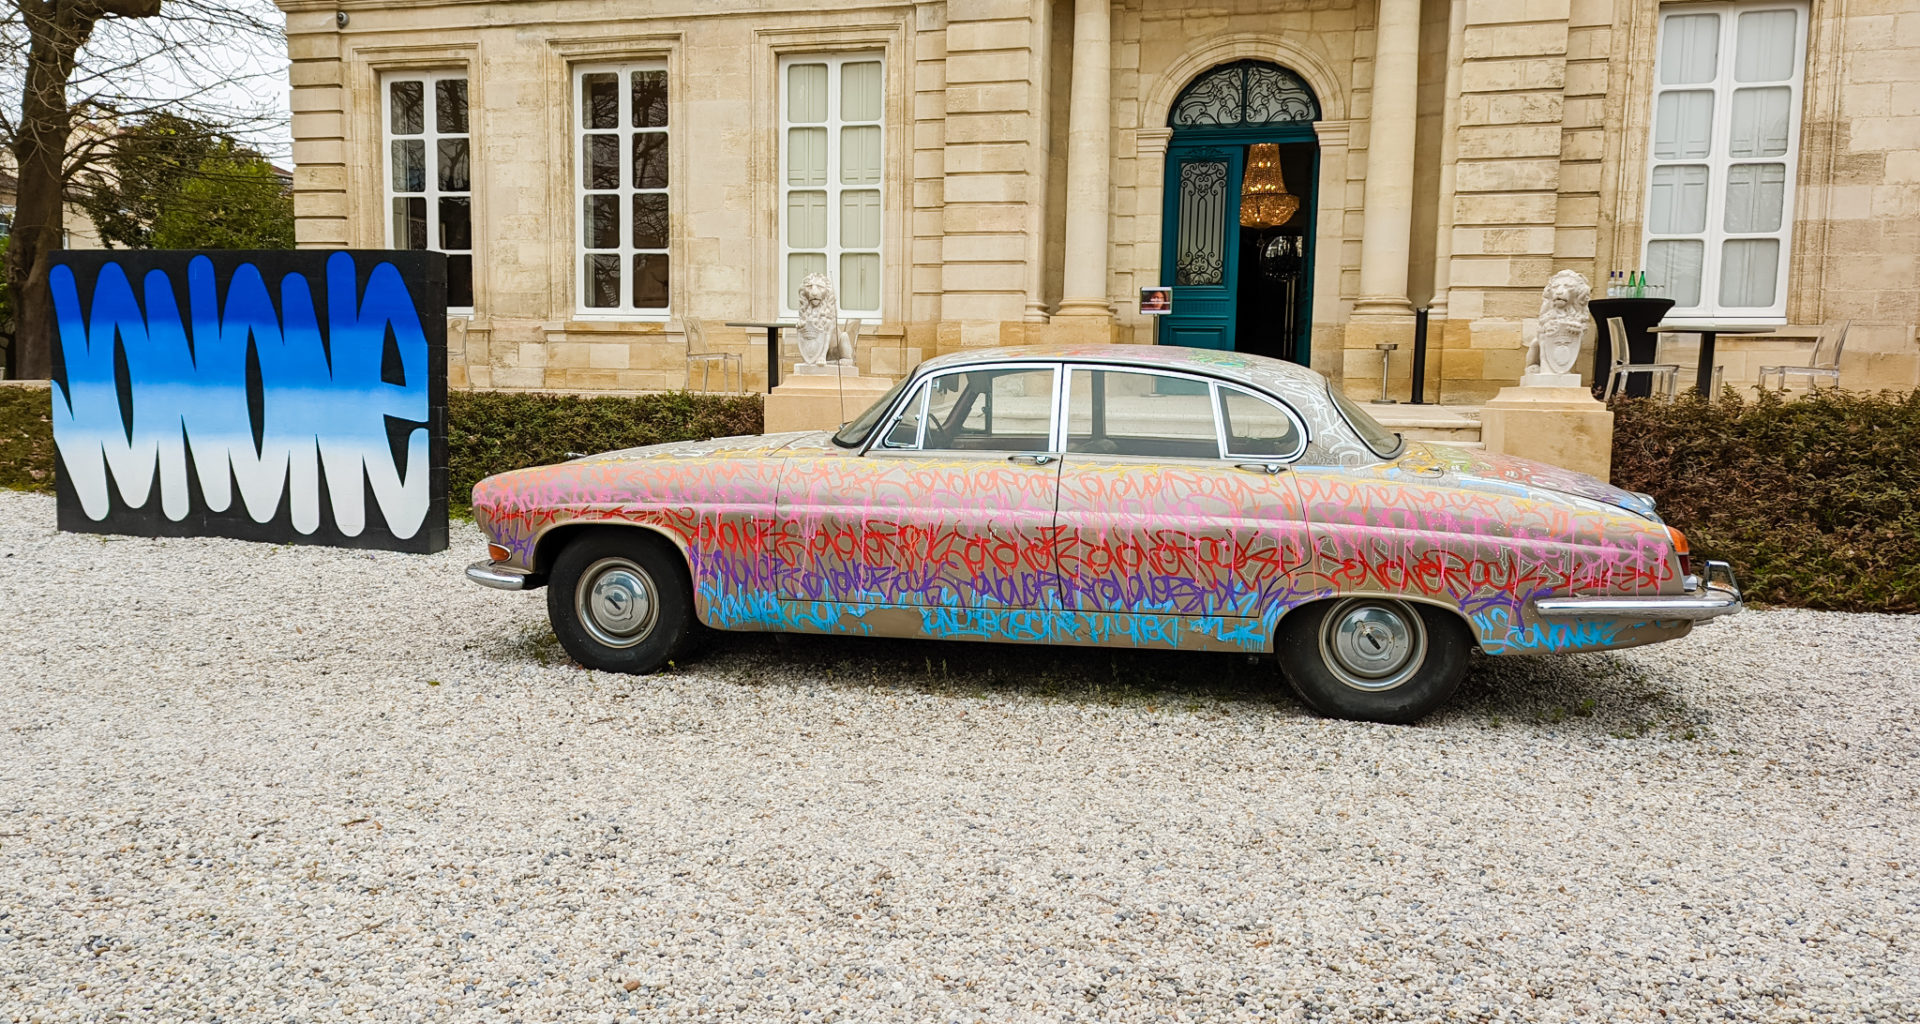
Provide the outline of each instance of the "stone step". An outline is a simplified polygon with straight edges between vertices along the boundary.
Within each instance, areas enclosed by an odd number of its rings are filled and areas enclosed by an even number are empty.
[[[1390,405],[1368,404],[1364,406],[1370,415],[1384,426],[1412,440],[1428,441],[1479,448],[1481,435],[1480,410],[1479,406],[1450,406],[1398,404]]]

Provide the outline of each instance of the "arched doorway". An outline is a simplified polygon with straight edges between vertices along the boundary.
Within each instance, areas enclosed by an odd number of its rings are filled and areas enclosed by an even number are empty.
[[[1260,60],[1242,60],[1210,68],[1190,82],[1171,105],[1164,194],[1161,280],[1173,286],[1172,312],[1160,318],[1159,343],[1251,352],[1306,364],[1310,334],[1315,197],[1319,152],[1312,124],[1320,116],[1319,103],[1302,77],[1279,65]],[[1288,213],[1286,196],[1298,201]]]

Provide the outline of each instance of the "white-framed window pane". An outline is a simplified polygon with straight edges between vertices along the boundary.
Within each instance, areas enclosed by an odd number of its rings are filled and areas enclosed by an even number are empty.
[[[1679,85],[1705,83],[1713,80],[1717,75],[1718,51],[1721,30],[1719,14],[1711,13],[1668,16],[1664,21],[1661,30],[1662,41],[1658,61],[1660,65],[1659,81],[1663,85]]]
[[[845,309],[878,309],[880,298],[881,261],[878,253],[843,253],[840,260],[840,302]]]
[[[603,313],[638,313],[652,318],[669,313],[671,302],[671,155],[669,82],[666,70],[660,66],[586,67],[575,70],[578,100],[573,127],[579,142],[579,296],[580,309]]]
[[[630,122],[633,128],[666,128],[668,115],[666,71],[662,69],[636,71],[631,74]]]
[[[1725,307],[1770,307],[1774,305],[1779,266],[1780,243],[1776,238],[1736,239],[1725,241],[1723,249],[1719,303]]]
[[[881,128],[877,125],[845,126],[841,131],[841,149],[840,182],[846,185],[871,185],[880,182],[882,157],[881,150]]]
[[[580,128],[592,130],[596,129],[605,130],[617,128],[619,123],[618,75],[611,73],[594,73],[581,76],[582,103]]]
[[[1219,450],[1213,399],[1207,385],[1150,372],[1074,369],[1069,379],[1067,451],[1080,453],[1163,458],[1218,458]]]
[[[643,132],[634,135],[632,144],[631,187],[642,189],[665,189],[668,184],[668,135],[663,132]]]
[[[1739,82],[1778,82],[1793,78],[1798,25],[1796,10],[1767,10],[1741,13],[1737,20],[1737,38],[1735,50],[1735,80]]]
[[[1732,97],[1729,155],[1734,158],[1777,157],[1786,153],[1790,128],[1792,88],[1786,86],[1735,89]]]
[[[799,287],[809,274],[827,272],[828,266],[826,254],[819,252],[793,252],[787,256],[787,267],[788,293],[785,301],[789,309],[799,308]]]
[[[826,193],[822,191],[797,191],[789,193],[787,210],[788,220],[787,246],[796,249],[821,249],[827,245],[827,224]]]
[[[788,88],[787,121],[797,124],[812,124],[823,123],[827,120],[828,102],[828,68],[826,64],[796,64],[789,65],[787,84]]]
[[[1220,391],[1223,417],[1223,431],[1227,444],[1227,454],[1231,456],[1290,456],[1301,448],[1302,437],[1299,425],[1294,418],[1270,401],[1235,388],[1221,386]]]
[[[1705,229],[1707,217],[1709,169],[1703,165],[1668,165],[1655,168],[1652,174],[1649,201],[1648,231],[1658,234],[1683,234],[1696,233]]]
[[[1649,243],[1646,272],[1650,281],[1664,290],[1675,301],[1675,308],[1689,308],[1699,306],[1705,255],[1705,242],[1696,239],[1658,240]]]
[[[665,250],[668,246],[668,226],[669,201],[666,192],[637,193],[633,198],[631,242],[634,248],[648,250]]]
[[[878,61],[845,62],[842,66],[841,117],[842,122],[879,121],[882,117],[882,64]]]
[[[1778,231],[1782,227],[1786,170],[1783,164],[1740,164],[1729,167],[1723,228],[1728,232],[1742,234]]]
[[[820,187],[827,183],[828,154],[827,150],[828,130],[822,127],[790,128],[788,134],[788,158],[787,185],[801,187]]]
[[[386,172],[383,185],[389,197],[388,245],[397,248],[442,251],[448,258],[448,306],[454,310],[472,308],[473,228],[472,141],[469,135],[468,80],[461,74],[415,73],[387,76],[383,86]]]
[[[872,249],[880,246],[882,216],[879,192],[872,190],[842,192],[841,201],[841,247],[852,249]]]
[[[425,82],[418,80],[393,81],[390,85],[389,130],[392,135],[417,135],[423,133],[425,124],[424,99]]]
[[[435,120],[437,133],[444,135],[465,135],[468,130],[468,89],[466,79],[440,79],[435,82]]]
[[[1656,104],[1655,119],[1655,158],[1660,159],[1699,159],[1710,155],[1714,105],[1714,93],[1709,90],[1691,90],[1661,93]]]
[[[417,193],[426,191],[426,168],[425,143],[423,139],[402,139],[394,141],[391,145],[392,183],[393,191],[403,193]]]
[[[585,256],[586,306],[594,308],[618,308],[621,304],[621,256],[616,253],[593,253]]]
[[[620,197],[616,194],[594,194],[584,198],[585,223],[583,244],[585,248],[593,250],[612,250],[620,248]]]

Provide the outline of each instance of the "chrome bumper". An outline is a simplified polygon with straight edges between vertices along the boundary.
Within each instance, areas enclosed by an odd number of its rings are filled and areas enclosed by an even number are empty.
[[[1541,617],[1558,619],[1621,618],[1648,620],[1704,620],[1739,612],[1743,607],[1743,599],[1730,565],[1722,561],[1707,561],[1703,577],[1688,576],[1684,594],[1665,596],[1605,596],[1550,598],[1536,602],[1536,611]]]
[[[529,572],[505,567],[493,562],[484,560],[471,563],[466,570],[466,576],[472,581],[487,588],[512,591],[525,590],[537,585]]]

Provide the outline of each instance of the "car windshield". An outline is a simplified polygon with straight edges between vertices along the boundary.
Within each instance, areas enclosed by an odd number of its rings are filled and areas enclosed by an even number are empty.
[[[835,444],[849,448],[859,448],[864,444],[884,415],[891,407],[912,378],[911,373],[895,384],[891,389],[864,412],[844,426],[833,438]]]
[[[1348,422],[1369,448],[1382,458],[1390,458],[1397,454],[1403,443],[1401,436],[1381,425],[1368,414],[1365,409],[1345,396],[1338,384],[1330,381],[1328,387],[1330,397]]]

